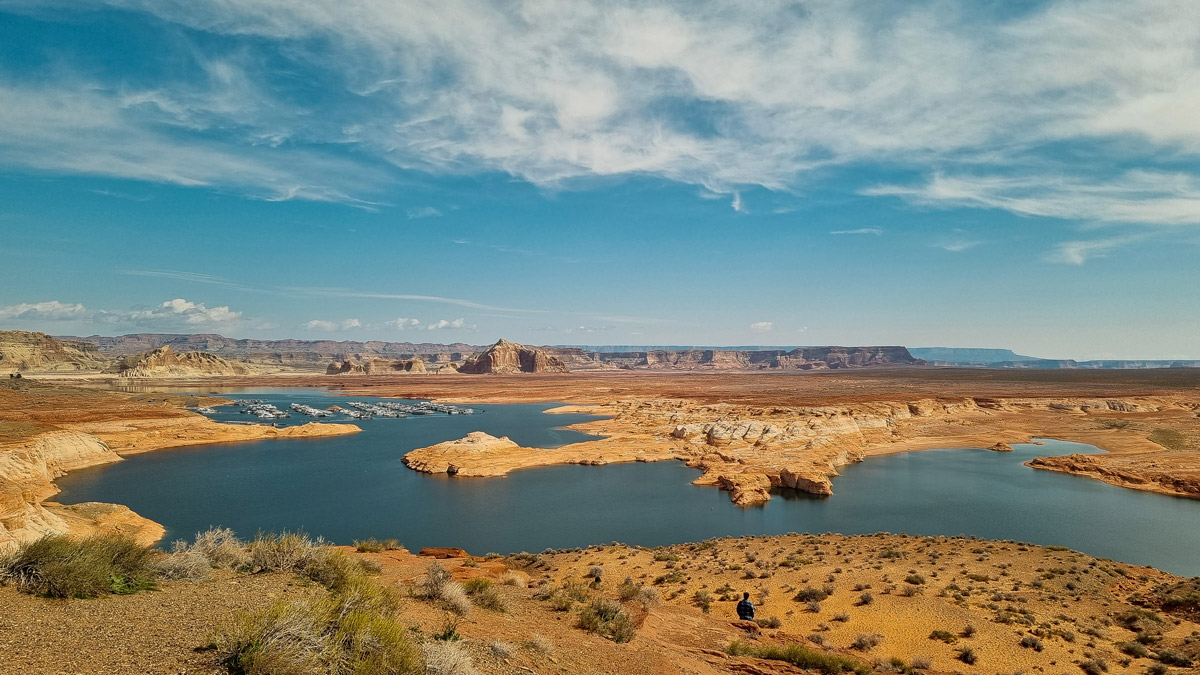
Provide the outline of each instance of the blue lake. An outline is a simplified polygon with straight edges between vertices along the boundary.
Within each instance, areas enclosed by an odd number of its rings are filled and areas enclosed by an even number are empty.
[[[419,474],[402,466],[405,452],[480,430],[529,446],[550,448],[591,438],[562,427],[595,417],[542,413],[553,405],[472,405],[480,414],[360,420],[361,434],[321,439],[277,440],[165,450],[131,456],[119,463],[74,471],[58,480],[61,502],[104,501],[124,504],[167,527],[167,539],[186,538],[213,525],[231,527],[244,537],[261,530],[301,529],[341,544],[369,536],[398,538],[408,546],[459,546],[475,553],[535,551],[617,541],[652,546],[723,536],[796,532],[958,534],[1065,546],[1097,556],[1156,567],[1184,576],[1200,576],[1200,501],[1133,491],[1082,478],[1026,468],[1022,462],[1036,456],[1098,451],[1091,446],[1046,439],[1045,445],[1017,445],[1011,454],[975,449],[932,450],[879,457],[845,468],[828,499],[782,490],[765,507],[745,509],[731,505],[726,492],[689,485],[700,473],[677,462],[619,464],[600,467],[560,466],[518,471],[505,478],[457,478]],[[285,409],[294,401],[324,408],[348,400],[372,401],[370,397],[348,397],[306,389],[274,389],[228,395],[267,400]],[[220,408],[215,419],[247,421],[235,408]],[[294,415],[280,424],[309,422]]]

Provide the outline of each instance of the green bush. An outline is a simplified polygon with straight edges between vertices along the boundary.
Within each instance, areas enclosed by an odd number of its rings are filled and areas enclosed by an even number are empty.
[[[129,594],[155,587],[157,551],[119,535],[98,535],[82,539],[59,535],[51,535],[23,545],[14,553],[0,561],[0,582],[12,584],[24,592],[58,598],[91,598],[106,594]]]
[[[873,671],[870,667],[856,660],[835,654],[830,654],[818,651],[798,643],[792,643],[785,646],[769,645],[755,645],[734,641],[727,646],[726,651],[733,656],[748,656],[757,658],[782,661],[804,669],[812,669],[825,674],[854,673],[858,675],[867,675]]]

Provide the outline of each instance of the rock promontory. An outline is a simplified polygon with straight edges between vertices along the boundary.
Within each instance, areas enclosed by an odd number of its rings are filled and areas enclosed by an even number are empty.
[[[481,353],[469,357],[462,366],[458,368],[458,372],[472,374],[552,373],[564,373],[570,371],[562,360],[545,350],[500,339]]]

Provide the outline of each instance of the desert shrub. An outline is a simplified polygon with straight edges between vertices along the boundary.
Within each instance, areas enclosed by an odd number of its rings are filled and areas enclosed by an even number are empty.
[[[1163,664],[1184,667],[1192,666],[1194,662],[1186,655],[1177,651],[1166,649],[1162,649],[1157,652],[1156,659]]]
[[[249,562],[249,557],[242,542],[237,538],[233,530],[226,528],[212,528],[197,535],[190,549],[204,556],[212,567],[226,569],[237,569]],[[177,543],[176,550],[180,547]]]
[[[592,579],[597,583],[600,583],[604,574],[604,567],[597,565],[590,566],[590,568],[586,576]]]
[[[1116,615],[1114,618],[1117,623],[1135,632],[1141,632],[1155,628],[1162,625],[1164,621],[1159,615],[1152,611],[1134,608]]]
[[[968,623],[960,633],[960,636],[964,638],[970,638],[974,636],[977,631],[976,627],[972,624]]]
[[[859,634],[851,645],[851,648],[861,651],[868,651],[877,646],[882,641],[882,636],[877,634]]]
[[[1135,658],[1146,658],[1149,654],[1149,650],[1142,644],[1135,642],[1124,642],[1116,645],[1121,652]]]
[[[648,608],[659,604],[659,595],[657,589],[650,587],[641,587],[634,599],[645,608]]]
[[[806,609],[811,613],[815,614],[820,613],[821,609],[821,603],[817,601],[813,600],[806,603]]]
[[[633,638],[634,632],[632,622],[619,603],[613,600],[604,598],[599,598],[591,602],[580,611],[577,625],[587,631],[603,635],[617,642],[626,642]]]
[[[782,624],[781,620],[776,616],[772,616],[767,618],[756,619],[756,623],[761,627],[775,629],[780,628]]]
[[[397,601],[393,595],[364,577],[346,583],[342,589],[324,598],[295,601],[281,600],[264,610],[241,613],[219,629],[215,643],[226,671],[242,675],[274,675],[282,673],[328,673],[332,675],[407,675],[421,672],[417,651],[409,641],[405,629],[393,619]]]
[[[915,670],[927,670],[932,668],[932,659],[927,656],[919,655],[913,657],[911,666]]]
[[[185,543],[182,550],[178,550],[155,561],[152,566],[159,576],[167,580],[188,581],[204,581],[210,579],[212,567],[208,559],[197,551],[188,549]]]
[[[556,590],[547,598],[553,610],[563,612],[571,610],[574,605],[574,600],[560,590]]]
[[[1082,670],[1089,675],[1100,675],[1108,670],[1107,662],[1101,658],[1094,658],[1081,662],[1079,665]]]
[[[474,604],[483,608],[503,613],[509,608],[507,602],[492,582],[486,578],[478,577],[469,580],[463,584],[463,588]]]
[[[826,591],[810,587],[805,587],[796,593],[792,600],[799,602],[808,602],[815,601],[819,602],[826,599],[829,595]]]
[[[957,659],[966,664],[971,665],[975,664],[978,660],[978,656],[975,650],[971,647],[963,647],[957,651],[956,656]]]
[[[573,600],[581,602],[585,602],[589,600],[590,594],[586,585],[575,581],[568,581],[563,584],[562,589],[565,594]]]
[[[514,650],[512,644],[499,640],[495,640],[488,645],[491,651],[497,658],[506,659],[512,656]]]
[[[364,540],[355,540],[354,545],[358,552],[377,553],[390,550],[397,550],[401,548],[401,545],[397,539],[385,539],[381,540],[371,537]]]
[[[1024,648],[1030,648],[1037,652],[1043,651],[1044,645],[1040,639],[1031,635],[1026,635],[1019,640],[1019,645]]]
[[[425,655],[425,675],[476,675],[477,671],[467,649],[460,642],[442,641],[435,641],[426,644],[423,648]]]
[[[850,614],[843,612],[834,615],[832,618],[835,621],[845,623],[850,621]]]
[[[511,570],[507,570],[499,576],[499,582],[503,585],[519,587],[526,587],[528,582],[526,577],[521,573]]]
[[[297,567],[290,570],[299,575],[333,590],[337,590],[344,585],[372,571],[377,571],[377,568],[370,569],[360,560],[353,559],[340,550],[325,545],[313,549],[300,559]]]
[[[926,583],[925,577],[919,574],[914,574],[909,575],[905,577],[904,581],[909,584],[916,585],[921,585]]]
[[[782,661],[804,669],[811,669],[825,674],[852,673],[859,675],[867,675],[873,671],[870,667],[856,660],[836,654],[830,654],[818,651],[798,643],[792,643],[785,646],[771,645],[755,645],[734,641],[727,646],[726,651],[732,656],[743,656]]]
[[[693,596],[693,603],[700,608],[703,612],[708,613],[711,609],[711,605],[713,598],[710,592],[703,590],[697,590]]]
[[[249,557],[249,566],[252,572],[277,571],[298,571],[307,566],[313,556],[317,555],[318,550],[327,547],[321,539],[313,541],[305,532],[285,532],[278,534],[260,533],[245,547]]]
[[[1169,669],[1164,665],[1160,663],[1156,663],[1149,666],[1146,670],[1146,675],[1168,675]]]
[[[865,592],[860,595],[858,604],[861,606],[870,605],[874,601],[874,597],[872,593],[868,592]]]
[[[929,639],[941,641],[947,644],[954,644],[957,640],[956,636],[951,632],[943,630],[934,630],[929,634]]]
[[[547,638],[540,634],[533,634],[522,645],[535,652],[542,654],[552,654],[554,651],[554,644]]]
[[[128,594],[153,588],[157,573],[154,564],[157,552],[130,539],[116,535],[98,535],[82,539],[59,535],[51,535],[22,545],[15,552],[0,560],[0,582],[14,585],[24,592],[58,598],[90,598],[105,594]]]
[[[427,574],[414,586],[414,594],[419,597],[440,603],[449,610],[459,615],[466,615],[470,610],[472,603],[462,585],[454,581],[448,571],[440,563],[433,562],[427,569]]]

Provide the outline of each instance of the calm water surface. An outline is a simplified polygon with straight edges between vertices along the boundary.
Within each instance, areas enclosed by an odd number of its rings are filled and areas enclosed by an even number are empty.
[[[834,482],[835,497],[821,498],[785,490],[762,509],[733,507],[725,492],[688,484],[700,473],[677,462],[619,464],[601,467],[561,466],[518,471],[505,478],[456,478],[418,474],[400,462],[405,452],[480,430],[529,446],[550,448],[591,438],[560,427],[595,418],[588,415],[543,415],[549,405],[473,405],[480,415],[361,420],[362,434],[322,439],[277,440],[166,450],[132,456],[120,463],[75,471],[58,480],[61,502],[100,501],[122,503],[167,527],[167,539],[187,537],[212,525],[230,526],[244,537],[261,530],[301,529],[342,544],[370,536],[398,538],[408,546],[460,546],[476,553],[530,551],[616,541],[651,546],[731,535],[801,532],[959,534],[1068,546],[1097,556],[1152,566],[1186,576],[1200,575],[1200,501],[1137,492],[1078,477],[1030,469],[1021,463],[1034,456],[1098,451],[1092,446],[1046,439],[1046,445],[1017,445],[1011,454],[972,449],[932,450],[873,458],[848,468]],[[232,395],[265,399],[284,408],[294,400],[323,408],[345,400],[363,400],[309,390],[274,389]],[[233,408],[221,408],[217,420],[247,420]],[[280,423],[302,423],[310,420],[295,416]]]

